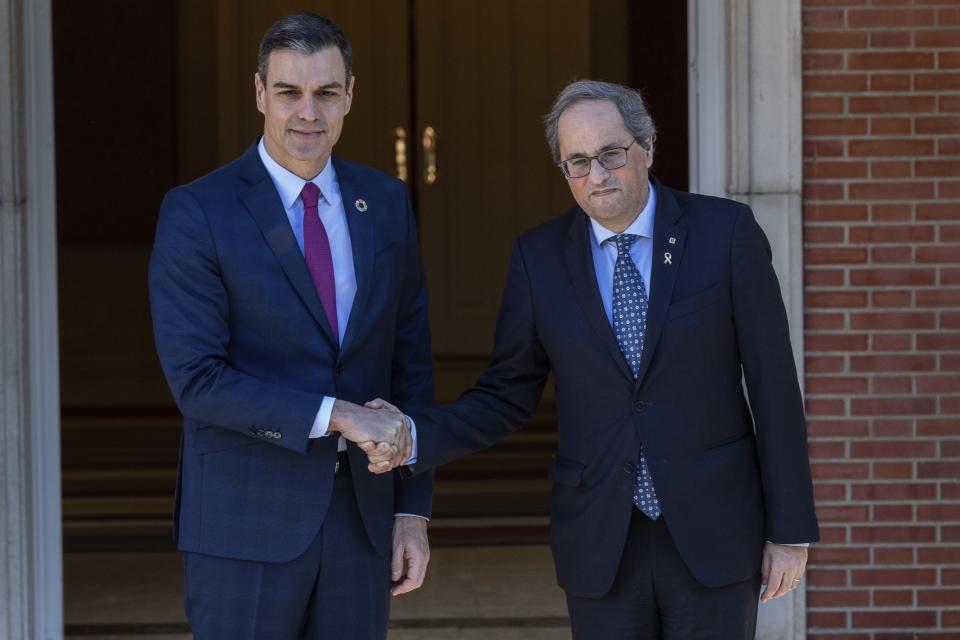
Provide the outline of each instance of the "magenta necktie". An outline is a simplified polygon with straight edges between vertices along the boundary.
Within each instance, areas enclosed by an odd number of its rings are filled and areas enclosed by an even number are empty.
[[[304,206],[304,220],[303,224],[304,252],[306,263],[327,317],[333,335],[338,342],[339,336],[336,302],[336,290],[333,265],[329,239],[318,210],[319,189],[313,182],[307,182],[300,193]]]

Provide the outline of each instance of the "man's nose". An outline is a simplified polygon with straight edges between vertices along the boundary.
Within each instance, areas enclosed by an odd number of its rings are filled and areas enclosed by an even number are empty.
[[[591,161],[590,173],[589,175],[591,182],[598,184],[602,183],[609,177],[610,172],[601,165],[598,158],[593,158]]]
[[[312,122],[319,118],[319,110],[316,105],[314,100],[312,98],[308,97],[301,106],[299,113],[301,119]]]

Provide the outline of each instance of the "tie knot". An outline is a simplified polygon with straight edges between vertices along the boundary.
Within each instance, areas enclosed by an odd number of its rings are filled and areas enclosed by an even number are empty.
[[[626,254],[632,245],[640,236],[633,234],[619,234],[612,237],[617,246],[618,254]]]
[[[320,194],[320,190],[318,186],[312,182],[306,182],[301,191],[301,198],[305,208],[317,208]]]

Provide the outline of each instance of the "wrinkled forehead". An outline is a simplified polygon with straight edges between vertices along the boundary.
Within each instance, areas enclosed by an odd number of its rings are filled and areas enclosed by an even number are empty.
[[[585,100],[573,104],[563,111],[558,122],[557,133],[561,156],[565,158],[577,155],[595,155],[609,148],[626,146],[631,142],[632,138],[624,123],[619,111],[612,102],[604,100]]]
[[[294,49],[282,48],[271,51],[267,58],[267,69],[266,73],[269,83],[282,82],[289,84],[313,84],[320,86],[336,83],[346,84],[346,66],[341,52],[336,46],[329,46],[311,53]]]

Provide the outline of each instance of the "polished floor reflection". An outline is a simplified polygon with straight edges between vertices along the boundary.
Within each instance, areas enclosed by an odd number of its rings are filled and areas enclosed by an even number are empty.
[[[502,546],[434,547],[427,583],[418,591],[394,600],[389,640],[568,640],[570,636],[562,592],[556,585],[549,550],[545,545]],[[182,567],[179,553],[167,551],[75,551],[65,554],[65,577],[67,638],[71,640],[182,640],[190,638],[182,610]]]

